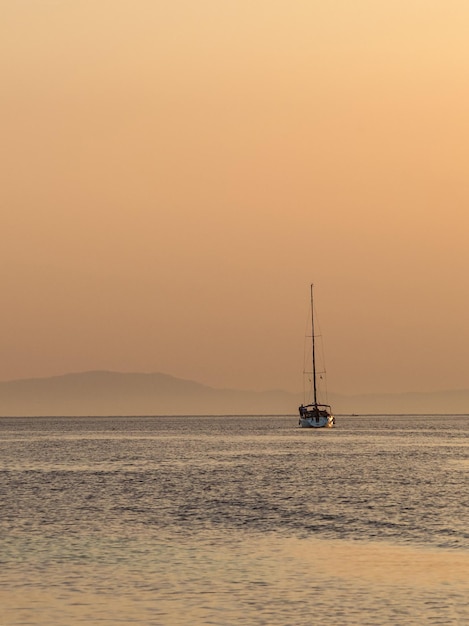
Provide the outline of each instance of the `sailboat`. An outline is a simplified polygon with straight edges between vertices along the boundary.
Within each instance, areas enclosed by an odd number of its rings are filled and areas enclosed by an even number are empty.
[[[335,424],[335,418],[332,414],[331,406],[327,404],[320,404],[318,400],[316,370],[315,345],[314,311],[313,283],[310,287],[311,309],[312,348],[312,383],[313,401],[309,404],[301,404],[299,408],[299,426],[303,428],[332,428]]]

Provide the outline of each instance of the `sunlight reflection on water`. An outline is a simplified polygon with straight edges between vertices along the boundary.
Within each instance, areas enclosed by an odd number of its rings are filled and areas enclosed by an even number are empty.
[[[1,517],[0,622],[3,626],[75,626],[79,624],[138,624],[166,626],[193,624],[269,626],[327,624],[331,626],[375,624],[469,624],[468,602],[469,540],[467,525],[468,422],[456,417],[451,432],[426,427],[432,418],[421,418],[422,432],[400,419],[357,418],[332,432],[312,433],[292,428],[290,418],[253,418],[231,419],[227,429],[222,418],[191,418],[185,421],[167,418],[35,420],[0,420],[1,471],[0,476]]]
[[[22,570],[10,573],[8,594],[1,594],[3,624],[68,624],[129,623],[178,625],[187,624],[305,624],[317,623],[342,624],[381,624],[396,623],[417,624],[427,623],[464,624],[469,618],[466,596],[469,590],[467,579],[468,555],[455,552],[422,550],[407,547],[309,539],[286,538],[271,534],[267,536],[220,536],[212,532],[209,538],[203,534],[188,541],[162,543],[131,540],[78,544],[71,548],[65,540],[53,552],[47,542],[42,546],[44,562],[40,564],[40,547],[36,554],[37,561],[28,573]]]

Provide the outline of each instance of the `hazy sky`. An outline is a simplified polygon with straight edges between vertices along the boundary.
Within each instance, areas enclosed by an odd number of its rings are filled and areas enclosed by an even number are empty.
[[[310,281],[316,284],[317,308],[326,351],[329,391],[348,393],[469,387],[469,174],[469,2],[463,0],[5,0],[0,3],[1,154],[0,181],[1,241],[0,376],[2,380],[94,369],[163,372],[223,387],[300,389]]]

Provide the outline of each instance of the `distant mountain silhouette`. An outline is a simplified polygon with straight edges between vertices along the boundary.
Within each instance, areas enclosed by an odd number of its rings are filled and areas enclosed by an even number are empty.
[[[123,373],[104,371],[94,371],[44,378],[25,379],[0,382],[0,416],[143,415],[215,415],[276,414],[294,415],[302,399],[301,395],[278,390],[258,392],[252,391],[214,388],[190,381],[159,373]],[[426,393],[372,394],[349,396],[330,394],[329,398],[335,414],[374,414],[451,413],[464,414],[469,413],[469,390],[457,390]]]
[[[104,371],[92,371],[45,378],[24,379],[0,382],[0,415],[8,416],[131,415],[153,415],[270,414],[291,413],[295,411],[297,400],[294,394],[281,391],[256,392],[213,388],[194,382],[159,373],[123,373]]]
[[[469,389],[461,390],[447,390],[431,392],[414,392],[373,394],[351,395],[347,396],[339,395],[331,395],[335,413],[380,414],[469,414]]]

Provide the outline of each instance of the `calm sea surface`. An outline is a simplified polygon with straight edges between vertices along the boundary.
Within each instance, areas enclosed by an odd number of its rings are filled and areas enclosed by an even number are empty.
[[[79,624],[212,625],[288,625],[469,624],[469,416],[339,416],[336,430],[297,429],[297,417],[0,418],[0,625],[74,626]]]

